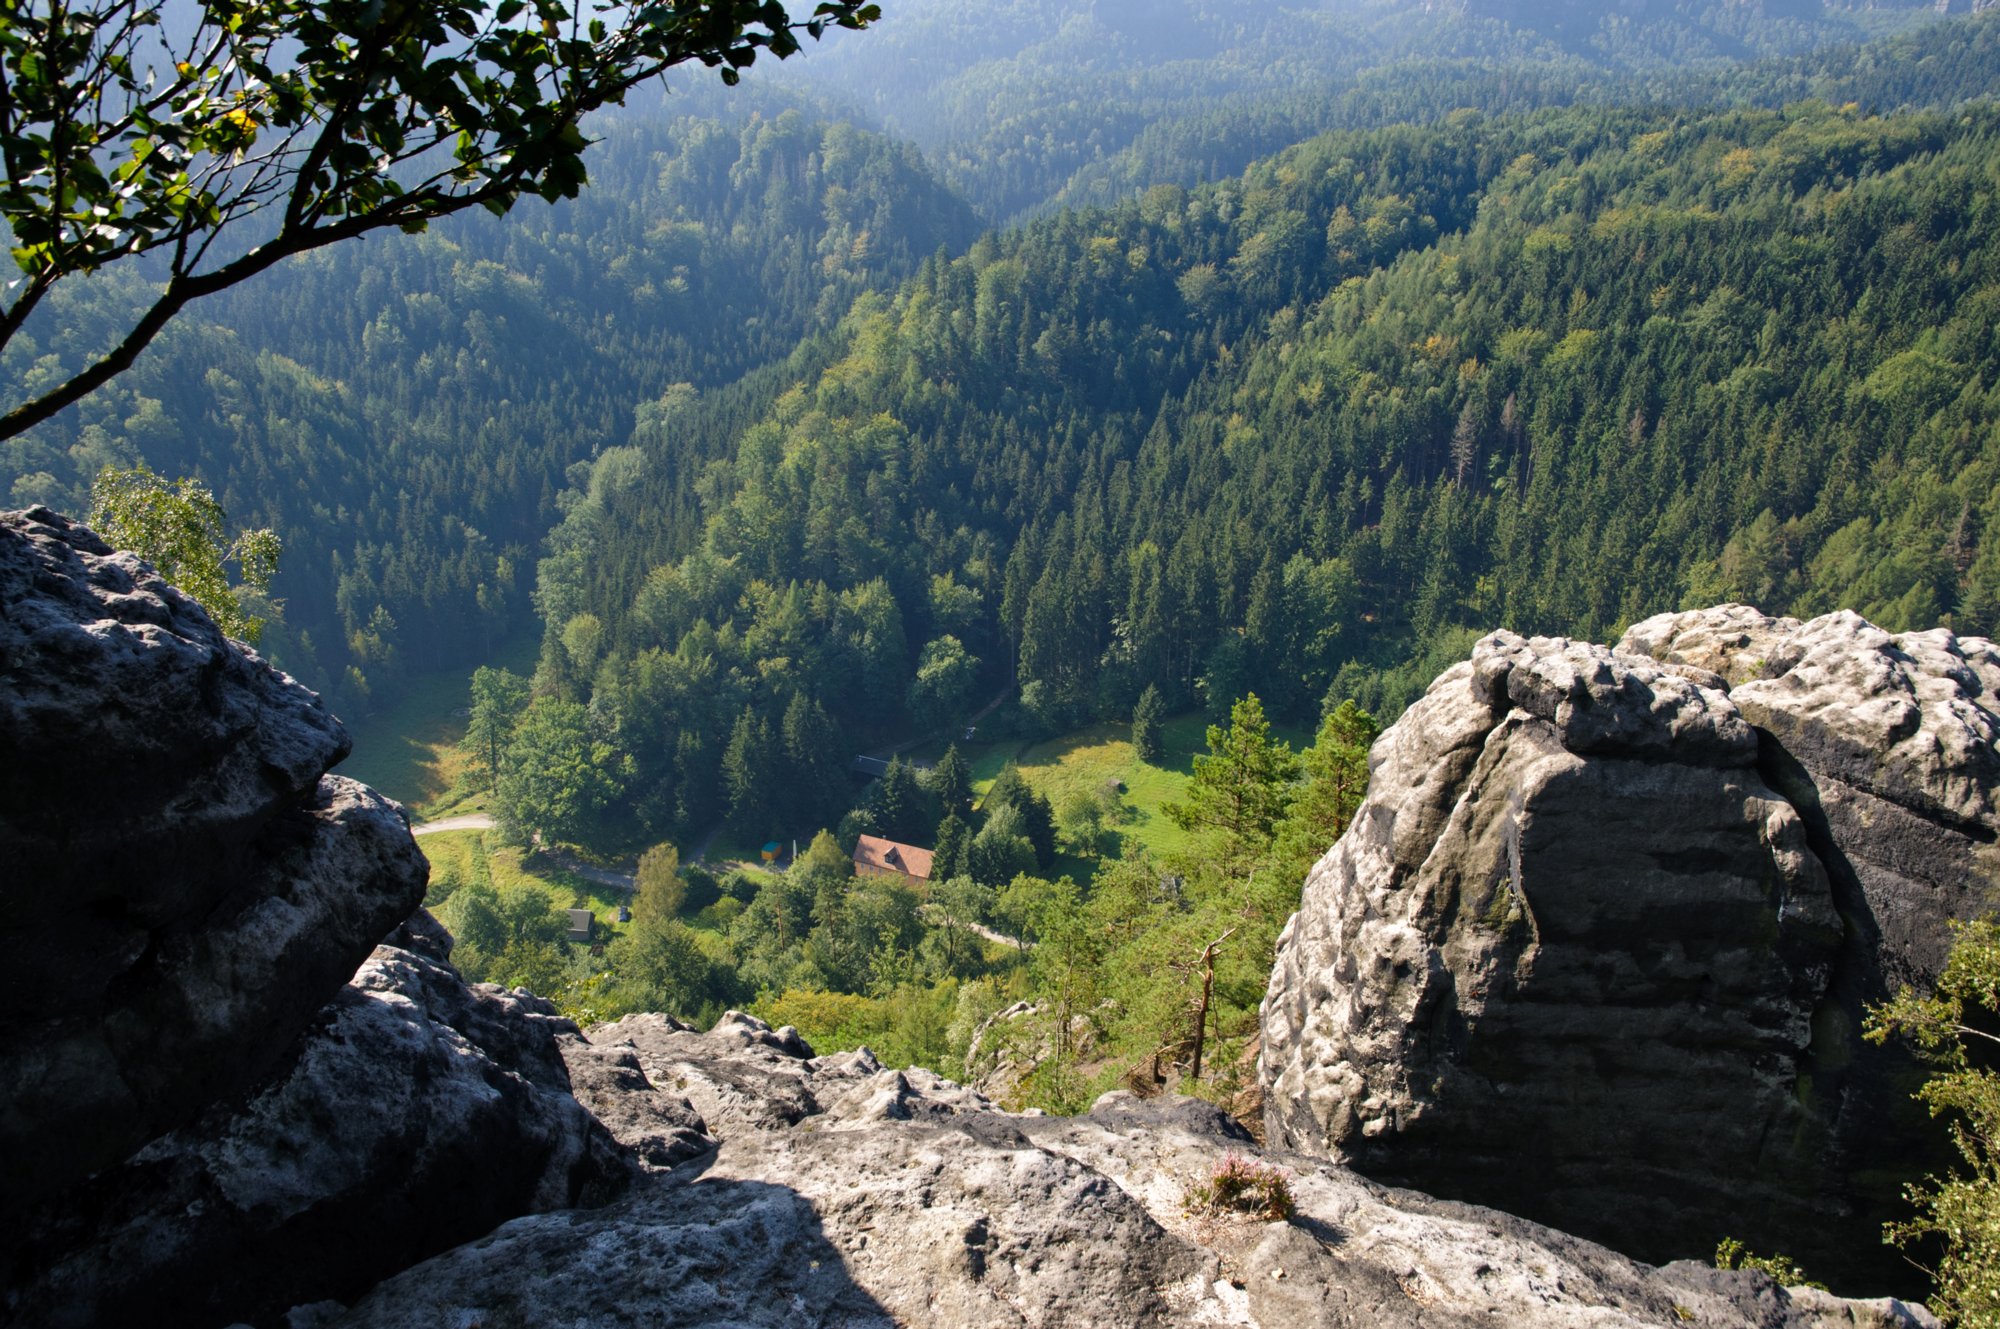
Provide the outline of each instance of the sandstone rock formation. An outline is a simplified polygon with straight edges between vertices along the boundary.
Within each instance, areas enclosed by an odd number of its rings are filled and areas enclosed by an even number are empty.
[[[398,806],[325,771],[348,741],[314,697],[234,644],[146,567],[49,512],[0,515],[0,863],[0,963],[10,1019],[0,1031],[1,1323],[182,1326],[695,1325],[1703,1325],[1765,1329],[1935,1325],[1919,1307],[1849,1301],[1689,1264],[1657,1269],[1523,1220],[1370,1184],[1328,1161],[1276,1152],[1298,1206],[1288,1222],[1187,1210],[1187,1188],[1256,1151],[1239,1125],[1209,1105],[1111,1095],[1081,1119],[1003,1114],[975,1090],[856,1051],[818,1058],[798,1035],[732,1012],[705,1034],[663,1016],[636,1016],[583,1033],[534,995],[465,984],[449,964],[451,937],[420,909],[425,873]],[[1674,1064],[1706,1071],[1717,1041],[1755,1063],[1683,1102],[1685,1141],[1728,1155],[1740,1142],[1707,1112],[1758,1111],[1812,1139],[1814,1105],[1780,1102],[1786,1059],[1820,1054],[1822,1025],[1796,1009],[1841,972],[1842,876],[1809,846],[1826,832],[1760,781],[1762,742],[1709,674],[1592,651],[1503,641],[1459,678],[1479,707],[1435,706],[1438,729],[1406,731],[1408,780],[1384,783],[1365,870],[1456,836],[1506,871],[1431,875],[1426,906],[1382,933],[1388,996],[1462,1014],[1460,994],[1547,993],[1551,1009],[1644,984]],[[1511,1028],[1485,1075],[1543,1066],[1581,1086],[1601,1061],[1551,1049],[1589,1024],[1572,1004],[1568,1028],[1496,1001],[1478,1026],[1444,1017],[1393,1055],[1427,1055],[1452,1084],[1451,1040]],[[1703,843],[1618,832],[1686,886],[1698,922],[1597,880],[1619,863],[1586,799],[1597,784],[1636,808],[1665,798]],[[1522,792],[1511,812],[1467,806],[1453,790],[1479,779]],[[1909,788],[1962,795],[1911,751]],[[1345,997],[1340,1016],[1364,1031],[1373,1008]],[[1546,854],[1567,842],[1576,864],[1557,874]],[[1365,1101],[1351,1121],[1399,1120]],[[1782,1168],[1753,1185],[1787,1195]]]
[[[1186,1186],[1255,1151],[1239,1125],[1208,1103],[1108,1095],[1085,1117],[1014,1116],[929,1073],[884,1070],[865,1052],[817,1059],[794,1035],[733,1015],[706,1036],[653,1016],[592,1029],[591,1038],[626,1038],[663,1089],[686,1089],[723,1137],[718,1153],[645,1180],[625,1199],[598,1211],[526,1217],[385,1282],[348,1311],[319,1321],[343,1329],[422,1329],[455,1324],[562,1326],[946,1326],[1253,1326],[1280,1328],[1512,1325],[1611,1327],[1695,1323],[1722,1329],[1934,1325],[1921,1308],[1779,1289],[1766,1277],[1687,1265],[1659,1270],[1507,1215],[1385,1190],[1330,1164],[1293,1155],[1268,1160],[1286,1169],[1299,1210],[1290,1222],[1187,1213]]]
[[[576,1028],[530,994],[468,988],[449,966],[450,936],[420,912],[428,872],[398,805],[325,770],[348,751],[347,735],[312,694],[221,635],[207,614],[138,561],[48,511],[0,514],[0,1010],[0,1231],[0,1323],[46,1326],[128,1324],[211,1326],[327,1297],[351,1298],[393,1271],[522,1213],[601,1202],[623,1191],[640,1166],[574,1098],[559,1042]]]
[[[421,902],[427,871],[397,806],[352,781],[322,774],[348,752],[348,737],[315,696],[223,636],[203,609],[164,583],[148,565],[45,509],[0,515],[0,902],[0,1174],[8,1178],[0,1213],[95,1172],[159,1133],[189,1123],[207,1102],[252,1088],[382,936]]]
[[[1956,637],[1946,630],[1891,635],[1847,611],[1812,620],[1773,619],[1743,605],[1659,616],[1633,626],[1617,649],[1712,671],[1728,680],[1732,704],[1773,743],[1774,782],[1805,816],[1820,854],[1839,886],[1855,893],[1852,913],[1888,987],[1927,983],[1942,967],[1949,935],[1941,922],[1994,906],[1993,887],[2000,878],[2000,748],[2000,651],[1984,639]]]
[[[479,1236],[509,1216],[606,1202],[624,1190],[638,1169],[631,1157],[572,1095],[559,1040],[576,1038],[575,1027],[538,998],[483,985],[469,989],[439,956],[384,944],[320,1013],[283,1073],[239,1106],[217,1105],[195,1125],[153,1140],[130,1159],[43,1206],[6,1256],[7,1287],[0,1319],[55,1329],[113,1324],[221,1325],[235,1318],[264,1321],[294,1304],[352,1297],[414,1260]]]
[[[1272,1143],[1346,1160],[1375,1178],[1507,1208],[1654,1259],[1706,1254],[1723,1235],[1786,1252],[1847,1279],[1894,1276],[1878,1234],[1915,1162],[1884,1145],[1929,1133],[1908,1098],[1912,1063],[1860,1044],[1860,1010],[1896,980],[1934,977],[1946,947],[1945,921],[1991,901],[1996,658],[1990,644],[1931,633],[1892,638],[1849,614],[1799,624],[1732,607],[1640,623],[1617,649],[1494,633],[1438,682],[1375,746],[1369,795],[1348,832],[1315,869],[1280,947],[1263,1013],[1262,1074]]]

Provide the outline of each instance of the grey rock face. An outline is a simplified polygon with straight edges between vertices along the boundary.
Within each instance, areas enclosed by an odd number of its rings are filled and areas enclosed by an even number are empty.
[[[235,1318],[267,1320],[292,1305],[330,1298],[349,1300],[413,1260],[480,1235],[508,1216],[604,1202],[622,1191],[637,1171],[630,1157],[573,1097],[558,1042],[576,1029],[539,998],[486,986],[468,988],[446,964],[415,952],[384,945],[319,1014],[283,1074],[240,1106],[216,1106],[196,1125],[153,1141],[128,1163],[105,1171],[43,1208],[11,1252],[2,1319],[53,1328],[123,1323],[217,1325]]]
[[[598,1046],[625,1044],[651,1084],[664,1094],[684,1095],[708,1130],[723,1139],[792,1126],[813,1117],[822,1129],[853,1121],[902,1120],[992,1107],[984,1097],[923,1070],[887,1071],[865,1049],[818,1059],[793,1028],[774,1030],[752,1017],[732,1010],[706,1035],[661,1014],[642,1014],[591,1027],[587,1037]]]
[[[1949,939],[1942,920],[1971,915],[1993,905],[1999,876],[2000,754],[2000,651],[1984,639],[1956,637],[1946,630],[1891,635],[1847,611],[1804,622],[1766,617],[1742,605],[1646,619],[1629,630],[1618,648],[1666,660],[1699,662],[1732,679],[1731,701],[1780,751],[1780,785],[1811,822],[1836,883],[1858,894],[1849,911],[1878,957],[1886,987],[1928,983],[1941,970]]]
[[[9,1012],[0,1036],[0,1170],[10,1179],[0,1209],[49,1193],[113,1162],[159,1132],[187,1124],[212,1099],[251,1090],[387,929],[421,903],[427,871],[396,805],[349,781],[321,774],[348,751],[346,734],[313,694],[223,637],[206,614],[143,564],[43,508],[0,515],[0,864],[0,1006]]]
[[[1565,640],[1488,636],[1376,743],[1369,796],[1348,832],[1316,867],[1283,938],[1263,1011],[1261,1075],[1272,1142],[1347,1161],[1378,1179],[1511,1209],[1653,1259],[1706,1255],[1723,1235],[1791,1254],[1848,1280],[1895,1277],[1879,1237],[1899,1166],[1882,1142],[1923,1137],[1922,1114],[1907,1103],[1909,1060],[1860,1044],[1860,1009],[1886,993],[1885,974],[1924,980],[1942,963],[1946,919],[1984,897],[1990,839],[1952,828],[1991,825],[1993,648],[1938,632],[1893,639],[1848,614],[1801,624],[1728,607],[1638,624],[1615,651]]]
[[[738,1119],[715,1155],[646,1179],[627,1198],[599,1211],[527,1217],[384,1282],[333,1324],[349,1329],[677,1326],[1263,1326],[1267,1328],[1513,1325],[1604,1327],[1696,1323],[1721,1329],[1935,1325],[1920,1308],[1787,1292],[1760,1275],[1690,1268],[1658,1270],[1513,1217],[1377,1187],[1326,1161],[1274,1154],[1299,1203],[1292,1222],[1188,1215],[1186,1185],[1256,1151],[1239,1125],[1207,1103],[1111,1095],[1085,1118],[1023,1117],[992,1111],[977,1095],[923,1072],[884,1071],[870,1056],[800,1057],[745,1016],[706,1036],[644,1017],[618,1027],[659,1026],[677,1064],[707,1083],[737,1082],[770,1071],[825,1110]]]
[[[579,1102],[603,1123],[615,1139],[633,1151],[641,1167],[649,1171],[666,1171],[717,1146],[701,1117],[686,1099],[659,1091],[648,1078],[631,1044],[595,1045],[578,1035],[565,1035],[558,1039],[571,1087]]]

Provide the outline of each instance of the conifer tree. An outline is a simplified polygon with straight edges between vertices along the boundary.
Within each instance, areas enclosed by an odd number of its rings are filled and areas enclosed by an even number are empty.
[[[1056,842],[1055,817],[1048,800],[1035,791],[1021,775],[1018,769],[1010,764],[996,778],[981,806],[982,813],[989,820],[1002,809],[1011,808],[1019,817],[1019,831],[1030,843],[1038,866],[1045,866],[1053,859]]]
[[[970,815],[972,806],[972,771],[954,744],[948,747],[935,766],[928,772],[924,782],[933,796],[940,804],[944,818],[963,818]]]
[[[932,881],[939,881],[962,875],[969,871],[968,855],[971,838],[967,824],[956,815],[948,813],[938,827],[932,867]]]
[[[878,832],[886,838],[907,842],[922,838],[927,828],[924,793],[912,768],[898,757],[893,757],[871,794],[871,805]]]
[[[1149,683],[1141,694],[1135,706],[1132,719],[1131,741],[1138,759],[1151,764],[1157,764],[1163,755],[1162,731],[1164,712],[1164,704],[1157,686]]]
[[[1290,785],[1297,769],[1297,759],[1283,740],[1272,740],[1260,700],[1253,692],[1234,704],[1228,729],[1213,725],[1207,729],[1208,754],[1196,756],[1186,801],[1166,805],[1165,812],[1182,829],[1209,833],[1216,841],[1216,858],[1227,873],[1243,873],[1269,845],[1290,799]]]
[[[728,818],[739,832],[755,836],[767,833],[773,816],[770,797],[775,781],[774,747],[769,722],[747,705],[738,718],[723,757],[722,772],[728,798]]]

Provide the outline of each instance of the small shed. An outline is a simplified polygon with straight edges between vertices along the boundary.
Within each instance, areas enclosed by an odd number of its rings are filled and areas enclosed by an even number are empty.
[[[856,876],[900,876],[915,886],[929,881],[935,851],[865,834],[859,837],[853,856],[853,866]]]
[[[569,909],[567,913],[569,922],[568,940],[587,943],[593,939],[594,915],[590,909]]]

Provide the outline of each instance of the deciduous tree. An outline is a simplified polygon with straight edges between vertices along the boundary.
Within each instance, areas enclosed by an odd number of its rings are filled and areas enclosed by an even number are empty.
[[[263,620],[244,612],[229,578],[228,565],[237,567],[240,588],[260,592],[267,589],[281,553],[278,536],[267,528],[240,532],[232,539],[227,534],[225,512],[210,490],[193,479],[166,480],[142,464],[126,469],[106,467],[92,485],[89,525],[110,545],[136,553],[153,564],[166,580],[201,604],[225,633],[255,644],[261,635]]]

